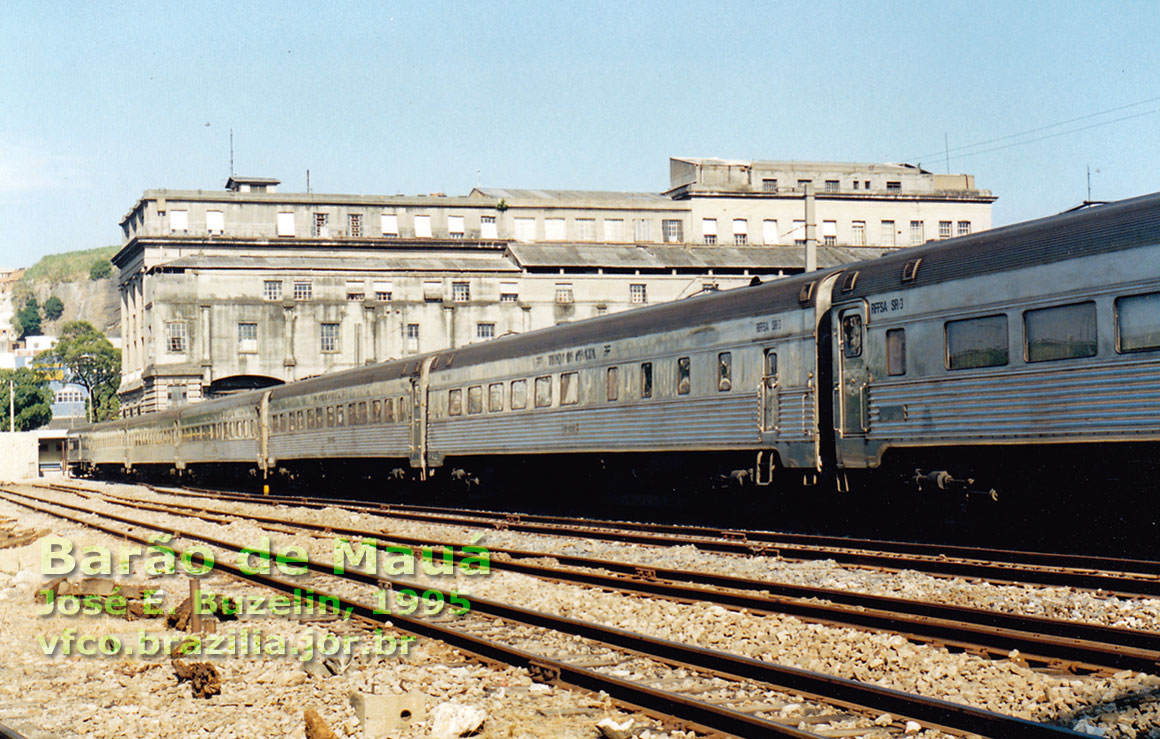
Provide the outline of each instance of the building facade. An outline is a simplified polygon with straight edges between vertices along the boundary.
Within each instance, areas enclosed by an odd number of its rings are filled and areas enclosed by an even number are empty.
[[[277,192],[277,180],[232,177],[224,191],[147,190],[121,222],[125,245],[112,261],[120,270],[123,374],[120,392],[123,413],[130,415],[426,351],[457,346],[714,290],[804,270],[804,181],[815,184],[819,266],[828,266],[873,257],[896,247],[990,228],[991,193],[975,190],[970,175],[939,176],[905,165],[853,165],[672,159],[670,190],[656,193],[475,189],[468,196],[372,196]]]

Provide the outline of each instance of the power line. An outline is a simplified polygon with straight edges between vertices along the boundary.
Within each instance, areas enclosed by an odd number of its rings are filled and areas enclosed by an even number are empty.
[[[1086,115],[995,138],[956,147],[947,150],[925,154],[921,156],[904,158],[898,161],[920,161],[941,155],[945,157],[952,152],[958,152],[1013,138],[1027,135],[1100,116],[1153,102],[1160,101],[1160,97],[1155,97]],[[1121,118],[1094,125],[1102,125],[1106,123],[1113,123],[1127,118]],[[1093,126],[1074,130],[1084,130]],[[1127,119],[1135,116],[1128,116]]]

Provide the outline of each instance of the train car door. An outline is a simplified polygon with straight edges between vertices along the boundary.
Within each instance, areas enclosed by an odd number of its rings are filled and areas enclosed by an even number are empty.
[[[838,319],[834,326],[838,373],[835,390],[835,399],[839,424],[837,446],[839,462],[842,467],[866,467],[865,435],[868,429],[867,389],[869,378],[864,351],[866,331],[866,304],[859,303],[838,308]]]
[[[780,430],[779,425],[778,402],[779,389],[778,382],[778,353],[777,346],[768,346],[763,349],[763,373],[759,389],[760,407],[760,430],[765,436],[776,437]]]

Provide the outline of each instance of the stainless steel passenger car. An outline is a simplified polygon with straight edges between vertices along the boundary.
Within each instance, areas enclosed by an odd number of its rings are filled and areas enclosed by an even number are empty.
[[[72,470],[246,468],[262,476],[352,472],[391,479],[441,477],[475,479],[507,464],[635,464],[660,459],[667,470],[698,469],[735,481],[768,483],[778,467],[838,479],[892,462],[965,478],[1005,449],[1067,449],[1096,442],[1144,445],[1160,442],[1160,195],[1151,195],[915,248],[829,272],[809,274],[312,379],[143,417],[87,427],[74,433],[67,460]]]

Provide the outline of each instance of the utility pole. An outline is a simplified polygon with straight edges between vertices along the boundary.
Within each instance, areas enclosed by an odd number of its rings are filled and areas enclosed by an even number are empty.
[[[10,425],[9,432],[14,433],[14,381],[10,379],[9,396],[9,415]]]
[[[812,272],[817,270],[817,252],[814,185],[812,181],[804,184],[805,194],[805,272]]]

